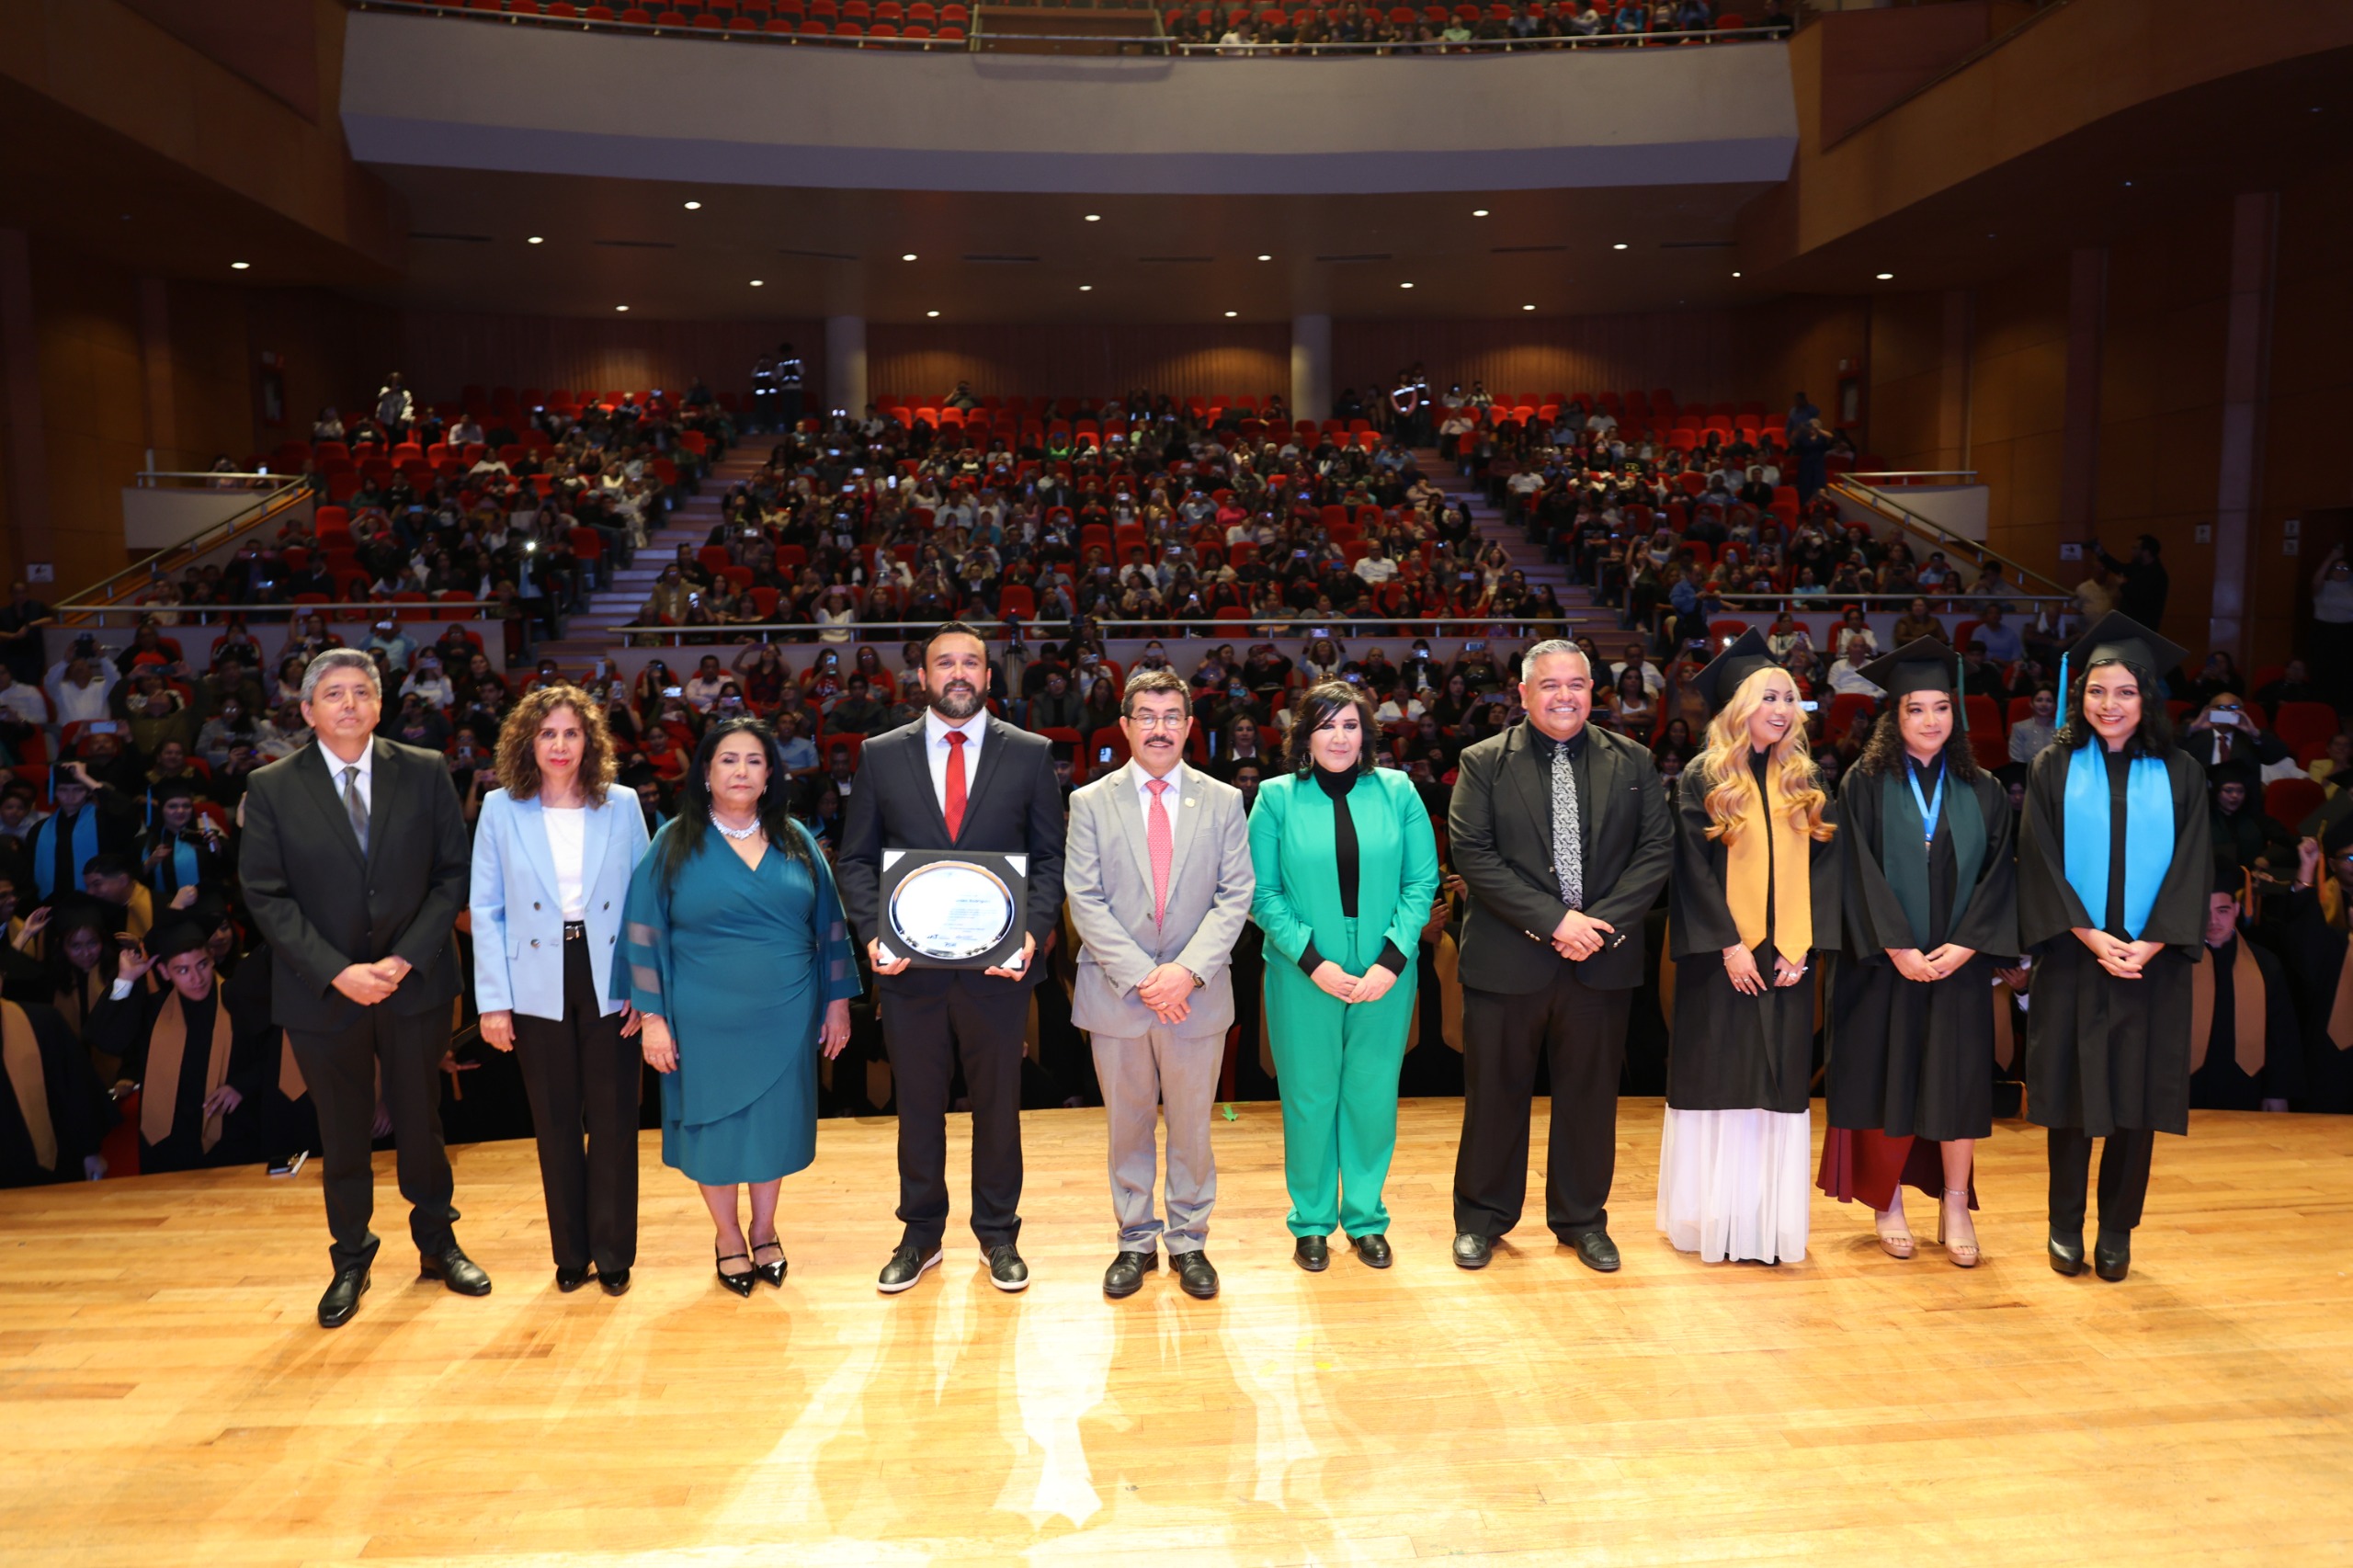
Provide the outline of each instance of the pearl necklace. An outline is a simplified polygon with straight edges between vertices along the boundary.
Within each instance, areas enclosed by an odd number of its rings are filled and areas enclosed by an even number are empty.
[[[710,810],[710,824],[728,839],[738,842],[749,839],[760,832],[760,824],[756,816],[750,825],[739,830],[728,827],[717,815],[715,808]]]

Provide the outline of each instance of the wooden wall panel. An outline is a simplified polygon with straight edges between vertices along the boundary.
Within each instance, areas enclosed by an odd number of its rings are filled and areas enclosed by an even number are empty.
[[[1733,380],[1737,391],[1724,394],[1742,401],[1757,399],[1777,414],[1790,407],[1792,393],[1802,390],[1836,420],[1841,363],[1866,369],[1872,342],[1870,302],[1858,297],[1795,296],[1738,310],[1734,314]],[[1873,411],[1867,381],[1861,409],[1866,436]]]
[[[2347,429],[2353,421],[2353,172],[2340,169],[2281,191],[2269,382],[2249,587],[2252,656],[2265,664],[2285,658],[2294,634],[2309,619],[2310,576],[2333,543],[2353,544],[2343,529],[2343,509],[2353,506],[2353,466],[2346,462]],[[2285,554],[2285,523],[2299,520],[2298,555]]]
[[[265,452],[285,439],[305,437],[322,408],[332,404],[347,415],[366,406],[385,372],[395,367],[401,337],[400,314],[392,308],[355,301],[319,290],[273,290],[251,293],[245,307],[248,375],[258,375],[263,353],[278,355],[286,388],[287,415],[284,428],[264,427],[256,402],[255,443]]]
[[[1290,330],[1287,323],[1202,326],[1178,324],[1038,326],[1016,324],[934,325],[871,324],[869,327],[869,386],[872,393],[919,401],[940,397],[964,379],[979,395],[1015,396],[1112,395],[1138,386],[1182,396],[1290,394]]]
[[[1739,325],[1733,311],[1695,311],[1515,320],[1397,321],[1349,320],[1334,323],[1333,387],[1385,388],[1401,368],[1421,361],[1436,387],[1481,381],[1495,394],[1667,388],[1682,402],[1745,399],[1764,394],[1739,383],[1734,348]]]
[[[681,390],[699,374],[714,392],[748,392],[754,362],[782,342],[792,341],[804,363],[804,385],[813,396],[824,384],[822,322],[801,320],[726,322],[634,320],[620,315],[591,319],[413,310],[402,316],[399,367],[411,388],[431,401],[453,400],[467,384],[604,391]]]
[[[1970,462],[1989,488],[1989,544],[2034,571],[2070,584],[2084,575],[2080,567],[2058,560],[2056,533],[2067,343],[2067,269],[2064,256],[2057,256],[1977,290],[1971,376]]]
[[[133,278],[36,239],[32,248],[32,285],[49,486],[52,554],[58,591],[71,591],[116,572],[129,562],[122,543],[119,490],[144,463],[144,379],[136,286]]]

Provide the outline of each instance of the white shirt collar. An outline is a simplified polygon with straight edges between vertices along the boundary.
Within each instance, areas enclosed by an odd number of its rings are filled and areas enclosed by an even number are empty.
[[[373,740],[372,735],[355,764],[347,764],[335,756],[322,740],[314,737],[313,748],[320,756],[333,781],[340,788],[346,766],[357,766],[359,780],[372,786]]]
[[[1131,770],[1132,786],[1142,796],[1149,798],[1152,775],[1131,757],[1127,767]],[[1188,766],[1181,760],[1165,777],[1165,780],[1171,787],[1170,794],[1180,798],[1185,791],[1184,778]]]
[[[971,739],[980,739],[979,732],[984,727],[988,715],[985,706],[963,722],[951,723],[942,719],[936,710],[926,708],[926,744],[937,745],[943,744],[945,735],[951,730],[962,732]]]

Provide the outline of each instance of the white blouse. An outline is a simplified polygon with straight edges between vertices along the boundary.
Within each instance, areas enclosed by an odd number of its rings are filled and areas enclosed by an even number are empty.
[[[585,917],[585,891],[584,883],[585,808],[542,809],[555,870],[562,917],[565,922],[578,922]]]

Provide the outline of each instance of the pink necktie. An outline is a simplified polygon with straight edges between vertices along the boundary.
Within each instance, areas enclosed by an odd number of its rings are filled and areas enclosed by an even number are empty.
[[[1148,847],[1154,884],[1156,925],[1164,922],[1168,883],[1173,861],[1173,832],[1163,797],[1170,786],[1166,779],[1151,779],[1146,782],[1153,794],[1148,817]]]

